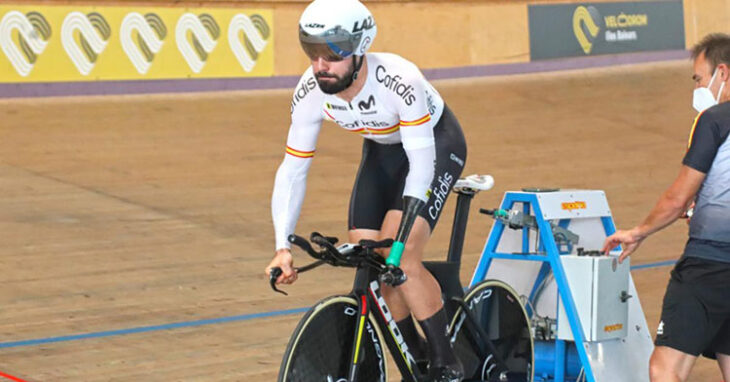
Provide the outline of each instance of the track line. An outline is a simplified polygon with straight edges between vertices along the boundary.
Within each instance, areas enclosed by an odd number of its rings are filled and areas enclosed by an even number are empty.
[[[73,335],[59,336],[17,341],[5,342],[0,343],[0,349],[5,348],[12,348],[45,344],[107,337],[150,332],[203,326],[208,325],[241,321],[303,313],[307,311],[309,307],[291,309],[265,312],[207,319],[166,324],[123,329],[79,334]],[[659,262],[636,265],[632,266],[630,270],[638,270],[668,266],[675,264],[677,260],[668,260]],[[6,376],[0,372],[0,376],[12,379],[16,377]],[[22,380],[14,379],[15,381],[26,382]]]
[[[0,372],[0,377],[5,377],[3,378],[9,379],[13,381],[20,382],[28,382],[24,380],[2,372]]]

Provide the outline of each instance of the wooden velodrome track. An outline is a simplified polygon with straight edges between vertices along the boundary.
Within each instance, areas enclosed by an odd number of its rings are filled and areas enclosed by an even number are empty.
[[[324,296],[349,291],[351,271],[322,269],[303,275],[286,297],[271,292],[262,271],[274,252],[269,200],[274,174],[283,154],[289,119],[289,90],[174,95],[0,100],[0,265],[4,279],[0,291],[0,372],[28,381],[273,381],[276,377],[282,353],[302,310]],[[462,276],[467,283],[492,221],[474,212],[477,207],[497,206],[504,191],[533,185],[605,189],[619,228],[638,223],[678,172],[694,113],[691,107],[692,85],[689,61],[677,61],[602,69],[434,82],[465,128],[469,150],[466,173],[493,173],[497,187],[475,199],[467,235]],[[298,232],[320,231],[345,238],[347,204],[360,153],[361,138],[329,125],[321,134]],[[632,260],[635,265],[677,259],[686,238],[686,225],[682,221],[648,240]],[[670,266],[635,270],[633,274],[651,329],[655,329]],[[453,199],[430,245],[427,258],[441,258],[447,247]],[[691,381],[720,381],[715,364],[705,359],[695,369]],[[391,367],[391,381],[399,380]]]

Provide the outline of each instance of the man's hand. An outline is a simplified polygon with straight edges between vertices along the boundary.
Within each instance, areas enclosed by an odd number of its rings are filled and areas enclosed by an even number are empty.
[[[619,258],[619,263],[622,263],[624,259],[632,254],[640,245],[646,236],[640,234],[637,228],[629,230],[621,230],[617,231],[612,235],[606,238],[602,251],[606,254],[611,250],[619,245],[623,245],[623,250]]]
[[[687,226],[688,225],[689,225],[693,214],[696,203],[693,201],[681,217],[682,218],[686,219]]]
[[[292,284],[297,278],[297,272],[293,268],[293,259],[289,249],[279,249],[269,265],[265,268],[265,273],[270,276],[271,269],[278,266],[282,271],[282,275],[277,279],[276,284]]]

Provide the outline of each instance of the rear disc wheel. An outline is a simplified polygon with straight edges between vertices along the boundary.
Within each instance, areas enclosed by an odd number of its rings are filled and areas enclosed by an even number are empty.
[[[484,381],[510,381],[533,382],[534,346],[527,314],[517,293],[506,283],[496,280],[484,280],[473,287],[465,294],[464,301],[468,312],[487,335],[494,346],[496,353],[492,351],[484,339],[474,328],[463,307],[459,307],[456,311],[449,328],[454,349],[465,369],[465,380]],[[498,357],[504,361],[507,370],[496,361]]]

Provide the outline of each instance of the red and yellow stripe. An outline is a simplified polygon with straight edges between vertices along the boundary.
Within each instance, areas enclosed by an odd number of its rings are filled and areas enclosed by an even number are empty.
[[[337,121],[336,120],[330,113],[328,113],[326,109],[323,109],[324,113],[333,121]]]
[[[431,120],[430,114],[426,114],[425,116],[419,119],[412,121],[400,121],[400,125],[403,126],[415,126],[423,124]]]
[[[287,146],[286,149],[286,153],[293,156],[301,158],[312,158],[314,155],[315,151],[300,151]]]
[[[400,123],[396,123],[395,125],[381,129],[367,128],[367,132],[368,132],[374,135],[384,135],[393,133],[399,130],[400,128]]]
[[[692,126],[689,137],[688,142],[687,149],[688,151],[691,146],[695,130],[697,126],[698,122],[704,111],[700,113],[699,113],[695,119]]]

